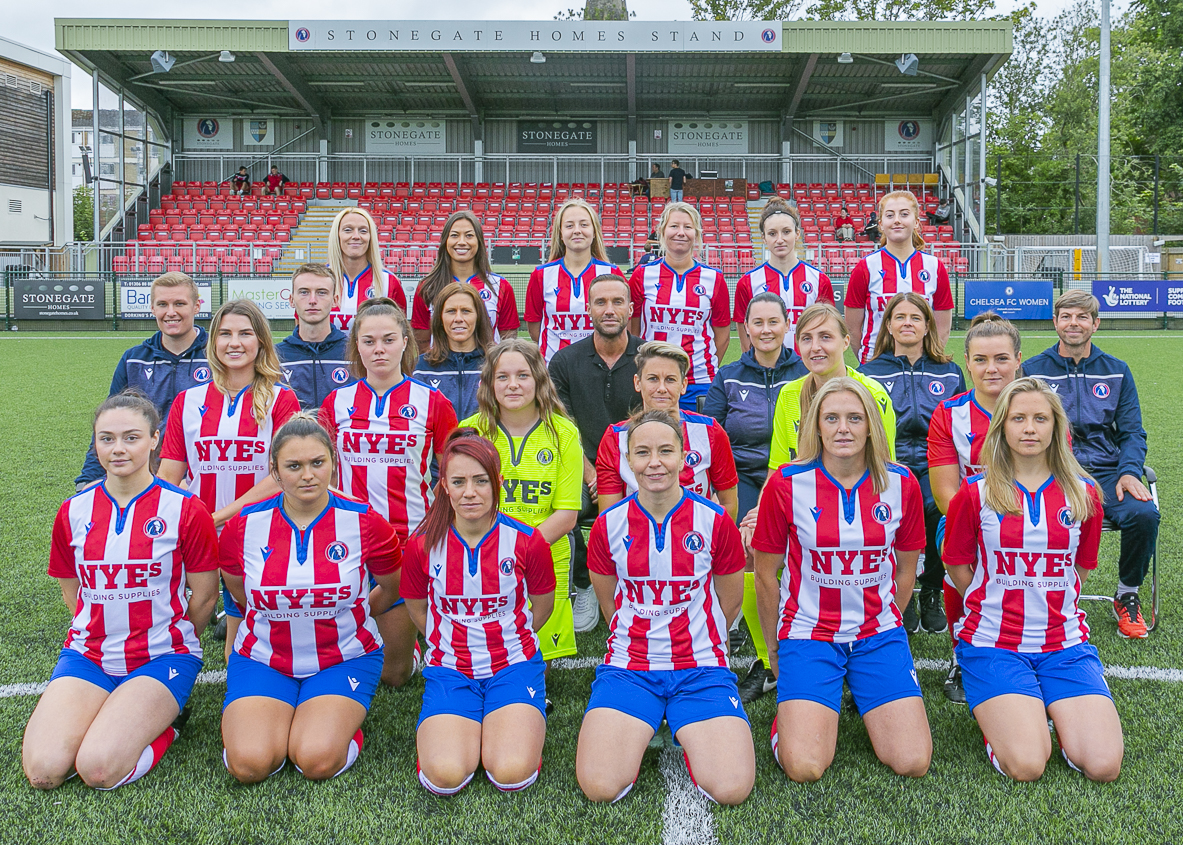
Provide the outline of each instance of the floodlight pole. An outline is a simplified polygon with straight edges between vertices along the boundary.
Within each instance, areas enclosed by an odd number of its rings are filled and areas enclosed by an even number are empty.
[[[1097,273],[1107,274],[1110,268],[1109,255],[1110,211],[1110,0],[1101,0],[1100,55],[1099,68],[1098,163],[1097,218],[1096,226],[1097,246]]]

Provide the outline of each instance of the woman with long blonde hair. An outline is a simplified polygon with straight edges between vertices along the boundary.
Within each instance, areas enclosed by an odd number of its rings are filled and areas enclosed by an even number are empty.
[[[906,467],[892,462],[877,403],[864,384],[843,375],[825,382],[813,399],[801,424],[798,459],[772,473],[761,497],[753,546],[759,619],[766,642],[778,644],[768,655],[779,698],[772,736],[773,751],[787,776],[798,783],[818,780],[835,756],[844,680],[851,690],[877,757],[897,774],[919,778],[927,772],[932,752],[931,733],[896,597],[911,595],[918,557],[925,544],[923,500],[918,482]]]
[[[995,767],[1013,780],[1030,781],[1041,777],[1053,750],[1047,722],[1050,717],[1065,762],[1092,780],[1106,782],[1118,778],[1124,753],[1121,724],[1078,600],[1085,580],[1096,566],[1103,515],[1100,491],[1074,457],[1069,440],[1069,423],[1058,395],[1041,379],[1029,377],[1013,381],[1000,396],[983,444],[983,473],[966,479],[950,505],[944,547],[944,561],[955,586],[964,597],[965,614],[956,624],[957,653],[969,707],[983,732],[987,754]]]
[[[435,263],[432,269],[420,282],[414,294],[410,318],[416,341],[420,348],[427,349],[431,343],[431,320],[436,299],[445,286],[453,282],[464,282],[476,288],[486,308],[493,330],[494,341],[515,336],[520,326],[515,294],[508,280],[492,272],[485,238],[479,221],[473,211],[462,209],[452,214],[445,222]]]
[[[478,412],[459,423],[471,427],[496,446],[502,461],[502,512],[538,529],[551,548],[556,580],[554,611],[546,624],[538,633],[544,660],[577,654],[569,581],[571,564],[569,532],[574,529],[582,502],[583,453],[578,430],[567,415],[536,345],[524,339],[512,338],[501,342],[488,351],[478,391]]]
[[[188,479],[190,490],[198,495],[211,512],[218,530],[245,506],[273,496],[280,491],[268,464],[273,433],[301,409],[295,393],[280,384],[283,376],[267,318],[252,300],[240,299],[223,303],[210,322],[208,360],[212,374],[210,381],[179,393],[170,411],[164,435],[158,477],[176,486]],[[223,591],[227,626],[226,651],[228,656],[242,614],[230,594]]]
[[[924,250],[925,242],[919,231],[921,224],[918,200],[909,190],[898,190],[886,194],[879,201],[880,249],[862,258],[851,273],[845,296],[845,320],[850,333],[856,340],[856,355],[860,364],[870,359],[882,327],[883,311],[888,301],[899,291],[913,291],[924,297],[934,309],[937,331],[942,347],[947,343],[951,328],[954,304],[947,270],[942,261]]]
[[[593,330],[587,308],[587,289],[592,279],[605,274],[614,274],[624,278],[622,271],[607,260],[599,218],[594,208],[582,198],[571,198],[562,204],[553,217],[548,262],[532,270],[527,288],[525,308],[525,318],[530,335],[538,343],[547,364],[559,349],[590,336]]]
[[[407,302],[399,278],[383,267],[376,223],[368,211],[358,207],[346,207],[337,214],[330,229],[328,244],[329,264],[341,287],[340,303],[333,308],[329,318],[342,330],[347,330],[361,303],[371,298],[390,297],[405,311]]]
[[[697,256],[702,246],[702,222],[698,210],[692,205],[682,202],[667,203],[656,229],[665,256],[662,260],[638,267],[630,278],[633,307],[630,331],[644,340],[665,341],[684,348],[690,356],[691,364],[681,405],[684,410],[696,411],[698,397],[705,394],[716,374],[730,339],[731,314],[729,289],[721,271],[698,262]]]

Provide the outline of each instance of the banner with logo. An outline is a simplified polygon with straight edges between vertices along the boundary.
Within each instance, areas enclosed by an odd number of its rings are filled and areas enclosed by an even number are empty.
[[[151,300],[151,279],[119,279],[117,312],[122,319],[152,319]],[[210,318],[212,314],[212,280],[196,280],[199,294],[199,305],[198,318]]]
[[[396,154],[430,154],[447,152],[446,133],[446,123],[442,120],[411,120],[375,118],[365,121],[365,148],[367,153]]]
[[[233,133],[234,121],[232,117],[220,117],[205,116],[201,117],[183,117],[183,142],[185,150],[234,150],[234,142]]]
[[[377,21],[350,20],[289,20],[289,49],[294,50],[375,51],[530,51],[539,50],[633,52],[781,52],[782,21],[521,21],[393,20]]]
[[[597,123],[593,121],[517,121],[516,150],[520,153],[597,153]]]
[[[885,120],[885,151],[890,152],[931,152],[933,145],[933,125],[931,120],[925,119],[916,119],[892,120]]]
[[[1052,320],[1053,281],[969,280],[965,282],[964,316],[967,320],[986,311],[992,311],[1009,320]]]
[[[747,121],[670,121],[668,127],[668,153],[672,156],[747,154],[749,141],[749,126]]]
[[[825,147],[842,147],[844,135],[844,121],[828,121],[814,120],[813,125],[813,139],[819,144]]]
[[[258,305],[269,320],[294,319],[294,310],[289,301],[291,280],[287,278],[258,277],[260,278],[225,278],[227,301],[243,298],[252,300]]]
[[[1165,312],[1176,311],[1183,312],[1183,280],[1106,280],[1092,282],[1092,291],[1100,303],[1100,310],[1105,313],[1142,312]]]
[[[12,285],[14,304],[13,318],[24,320],[60,320],[64,319],[101,320],[106,318],[104,282],[94,279],[14,279]]]
[[[243,145],[248,146],[275,146],[275,118],[263,117],[243,117],[242,121],[243,131]]]

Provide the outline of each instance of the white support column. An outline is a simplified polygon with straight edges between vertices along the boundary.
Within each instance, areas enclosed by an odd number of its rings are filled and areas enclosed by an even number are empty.
[[[92,74],[92,176],[93,228],[92,241],[97,243],[101,237],[101,183],[99,179],[101,172],[101,146],[99,133],[100,101],[100,84],[99,73],[97,69]]]
[[[1097,273],[1109,273],[1110,199],[1110,60],[1111,56],[1110,37],[1110,0],[1101,0],[1101,15],[1098,112],[1098,173],[1096,233],[1097,243]]]
[[[979,199],[978,220],[979,242],[986,243],[986,202],[987,134],[988,123],[987,118],[987,77],[984,72],[981,76],[980,93],[981,100],[979,134]]]
[[[319,145],[318,168],[318,182],[329,182],[328,165],[329,143],[328,138],[320,140]]]
[[[636,139],[630,139],[628,142],[629,170],[630,171],[628,175],[633,175],[635,179],[635,174],[639,173],[637,159],[637,143]]]
[[[483,139],[476,139],[474,142],[474,182],[483,182],[483,164],[484,148]]]

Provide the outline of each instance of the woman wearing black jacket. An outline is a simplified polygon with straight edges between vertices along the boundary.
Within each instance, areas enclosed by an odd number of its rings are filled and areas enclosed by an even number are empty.
[[[919,609],[910,601],[904,613],[904,625],[910,634],[922,627],[930,633],[944,632],[948,626],[942,606],[942,587],[944,568],[936,543],[936,529],[942,515],[932,495],[927,466],[927,438],[930,421],[939,403],[966,390],[964,376],[958,365],[944,352],[939,339],[932,308],[922,296],[912,292],[895,294],[888,304],[873,357],[858,370],[879,382],[889,394],[896,414],[896,459],[907,466],[919,481],[924,498],[927,545],[917,580],[920,590]]]

